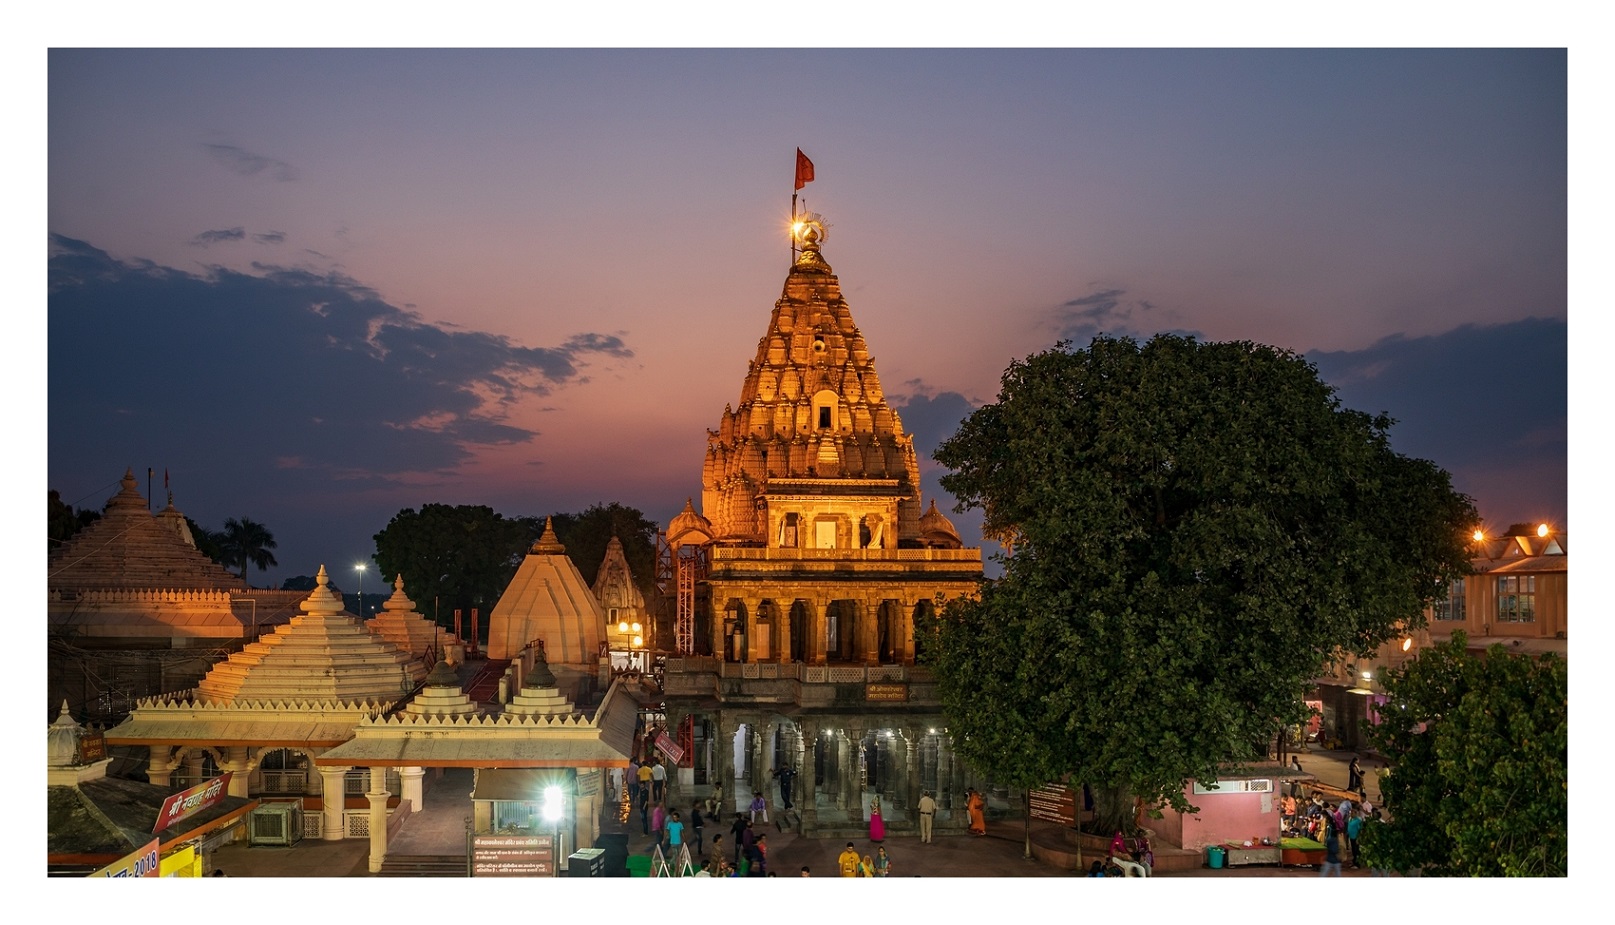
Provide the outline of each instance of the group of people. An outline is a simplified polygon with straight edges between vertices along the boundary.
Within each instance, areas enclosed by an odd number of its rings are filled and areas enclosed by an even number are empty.
[[[1358,842],[1363,826],[1380,811],[1367,800],[1361,798],[1355,803],[1347,798],[1330,807],[1320,795],[1315,794],[1302,805],[1294,795],[1286,795],[1282,802],[1285,835],[1309,838],[1324,845],[1325,859],[1320,868],[1320,876],[1341,875],[1343,862],[1342,841],[1349,850],[1350,862],[1354,868],[1361,868]]]
[[[838,857],[838,869],[841,877],[886,877],[890,875],[891,869],[890,858],[884,845],[878,846],[873,856],[866,854],[860,855],[853,842],[848,842],[845,849]]]

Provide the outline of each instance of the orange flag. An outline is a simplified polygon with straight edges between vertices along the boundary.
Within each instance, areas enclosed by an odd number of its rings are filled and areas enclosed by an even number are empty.
[[[814,172],[814,166],[811,160],[798,148],[796,154],[795,189],[799,190],[815,179]]]

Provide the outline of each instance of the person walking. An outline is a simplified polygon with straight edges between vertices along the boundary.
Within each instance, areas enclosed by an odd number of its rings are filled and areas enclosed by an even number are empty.
[[[890,870],[890,859],[884,844],[878,848],[874,861],[874,876],[883,878],[889,876]]]
[[[637,757],[631,759],[626,773],[624,777],[624,784],[629,791],[631,807],[638,804],[638,771],[640,766]]]
[[[667,773],[665,765],[658,758],[653,760],[652,769],[652,798],[659,801],[665,800]]]
[[[738,865],[742,846],[743,834],[748,826],[748,822],[743,814],[737,813],[731,825],[733,864]]]
[[[848,842],[843,852],[839,855],[837,860],[840,877],[857,877],[857,869],[860,863],[860,858],[852,842]]]
[[[753,846],[754,860],[752,875],[757,876],[768,876],[766,833],[759,833],[756,838]]]
[[[1357,755],[1353,755],[1348,767],[1348,782],[1345,789],[1352,791],[1357,791],[1362,790],[1363,776]]]
[[[678,811],[674,810],[670,814],[666,823],[666,830],[670,854],[676,858],[684,844],[683,835],[685,826]]]
[[[1324,843],[1326,851],[1326,856],[1324,862],[1320,867],[1320,876],[1329,876],[1332,869],[1334,876],[1342,876],[1338,839],[1338,831],[1331,817],[1325,816]]]
[[[666,812],[661,803],[653,800],[650,815],[650,827],[654,845],[658,850],[663,846],[667,819]]]
[[[969,832],[973,835],[984,836],[986,832],[985,815],[985,801],[981,793],[972,788],[967,791],[967,809],[969,820]]]
[[[1360,869],[1359,838],[1364,822],[1362,812],[1354,812],[1347,821],[1345,832],[1349,846],[1353,869]]]
[[[701,801],[695,801],[692,807],[690,820],[688,826],[697,844],[696,850],[698,854],[704,850],[704,827]]]
[[[932,837],[934,817],[937,805],[929,790],[924,790],[917,806],[919,820],[921,843],[931,843]]]
[[[865,855],[859,860],[857,871],[857,876],[862,877],[874,877],[874,867],[872,859],[869,855]]]
[[[637,777],[637,785],[639,789],[639,798],[642,803],[649,803],[651,799],[651,784],[653,773],[648,765],[642,763],[636,773]]]

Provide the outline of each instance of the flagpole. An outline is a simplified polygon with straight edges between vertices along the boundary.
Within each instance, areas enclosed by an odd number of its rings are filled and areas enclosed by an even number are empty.
[[[796,231],[795,226],[798,192],[793,190],[791,209],[791,225],[789,233],[790,240],[791,260],[793,266],[795,263],[796,254],[795,235]]]

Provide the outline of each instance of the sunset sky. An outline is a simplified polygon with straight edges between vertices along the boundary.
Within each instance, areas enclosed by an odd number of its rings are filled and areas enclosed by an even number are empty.
[[[799,146],[817,166],[804,203],[831,224],[824,248],[893,402],[921,449],[927,496],[937,489],[930,451],[971,408],[993,400],[1006,364],[1063,340],[1172,331],[1274,344],[1306,354],[1351,408],[1391,414],[1396,449],[1443,465],[1493,528],[1540,519],[1568,529],[1567,55],[1564,50],[737,49],[693,50],[52,50],[48,56],[48,485],[74,506],[100,508],[128,467],[162,499],[166,471],[177,507],[209,529],[246,516],[273,530],[279,566],[249,577],[262,586],[328,566],[343,585],[396,511],[426,503],[485,504],[506,515],[539,515],[618,500],[665,524],[699,488],[706,433],[733,402],[786,275],[793,152]],[[978,515],[949,513],[965,534],[977,537]]]

